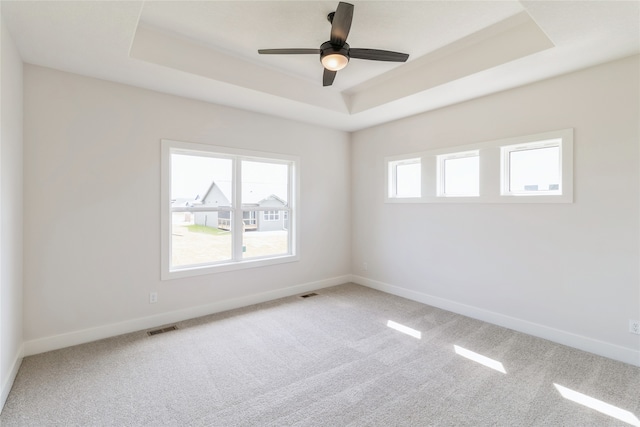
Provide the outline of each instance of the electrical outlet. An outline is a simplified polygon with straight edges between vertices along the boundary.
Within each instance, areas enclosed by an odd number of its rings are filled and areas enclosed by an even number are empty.
[[[362,270],[364,271],[368,271],[368,266],[367,262],[363,262],[362,265]]]
[[[629,332],[632,333],[640,335],[640,322],[639,320],[635,320],[629,319]]]
[[[158,301],[158,293],[156,292],[150,292],[149,297],[149,302],[150,304],[157,303]]]

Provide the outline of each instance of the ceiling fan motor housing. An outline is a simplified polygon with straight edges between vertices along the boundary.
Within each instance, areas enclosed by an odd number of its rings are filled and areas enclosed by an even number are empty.
[[[349,60],[349,44],[345,42],[342,46],[338,46],[334,45],[329,41],[327,41],[320,46],[320,60],[322,63],[322,59],[328,55],[337,54],[341,55],[345,57]]]

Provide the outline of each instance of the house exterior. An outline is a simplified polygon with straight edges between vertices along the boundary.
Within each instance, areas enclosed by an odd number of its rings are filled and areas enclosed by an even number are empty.
[[[272,209],[254,212],[257,217],[257,227],[258,231],[272,231],[288,229],[288,211],[278,210],[286,207],[286,202],[275,195],[270,195],[270,196],[259,201],[255,206],[262,208],[274,208]]]
[[[202,198],[196,197],[196,199],[193,203],[193,206],[209,207],[215,207],[230,206],[230,202],[217,184],[213,181]],[[220,214],[225,214],[225,212],[211,211],[206,212],[195,212],[194,219],[195,224],[209,227],[220,228],[219,223]],[[227,223],[228,221],[228,215],[227,217]]]
[[[244,230],[248,231],[274,231],[288,229],[289,220],[287,211],[279,210],[287,206],[285,201],[275,195],[271,195],[255,203],[249,203],[243,204],[243,208],[273,208],[266,210],[251,210],[243,211]],[[194,224],[203,226],[214,227],[225,230],[229,230],[231,226],[230,221],[230,212],[220,211],[194,212]],[[193,201],[193,206],[208,207],[218,207],[228,206],[232,205],[216,183],[212,182],[202,199]]]

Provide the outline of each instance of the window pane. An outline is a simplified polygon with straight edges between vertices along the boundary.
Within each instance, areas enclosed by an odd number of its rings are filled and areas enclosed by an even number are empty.
[[[475,196],[479,195],[479,156],[473,156],[445,159],[443,163],[444,171],[444,184],[443,189],[444,195],[451,196]]]
[[[243,258],[248,258],[288,254],[289,250],[288,219],[283,215],[283,211],[259,211],[250,213],[256,214],[257,221],[255,225],[249,226],[245,223],[243,237]],[[243,216],[250,212],[244,211]]]
[[[242,202],[243,206],[252,206],[281,207],[288,205],[288,175],[289,165],[252,161],[242,161]]]
[[[544,191],[558,191],[560,182],[560,149],[558,146],[514,151],[509,152],[509,188],[511,192],[517,192],[524,193]]]
[[[396,182],[395,197],[421,197],[421,164],[418,162],[414,163],[397,164],[395,168],[396,178]]]
[[[209,211],[205,212],[172,212],[171,245],[171,267],[178,267],[230,260],[232,256],[231,222],[230,212]]]
[[[203,156],[176,154],[171,155],[171,193],[172,207],[199,206],[230,206],[232,195],[231,189],[232,183],[232,160],[228,159]]]

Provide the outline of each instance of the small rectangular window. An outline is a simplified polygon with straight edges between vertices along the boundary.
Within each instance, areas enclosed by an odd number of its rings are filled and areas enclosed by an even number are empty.
[[[263,217],[265,221],[276,221],[280,220],[280,215],[279,211],[266,211],[263,213]]]
[[[385,203],[399,204],[412,203],[573,203],[573,129],[569,128],[530,135],[449,147],[445,147],[424,151],[384,157],[385,178],[383,191]]]
[[[446,154],[437,156],[438,182],[438,197],[470,197],[479,196],[480,181],[479,160],[479,154],[478,150]]]
[[[502,195],[525,196],[556,195],[562,195],[562,174],[561,139],[555,139],[501,147],[502,156]]]
[[[391,198],[417,198],[421,196],[421,162],[419,157],[412,159],[405,159],[397,161],[390,161],[388,165],[389,169],[389,189],[388,196]]]

